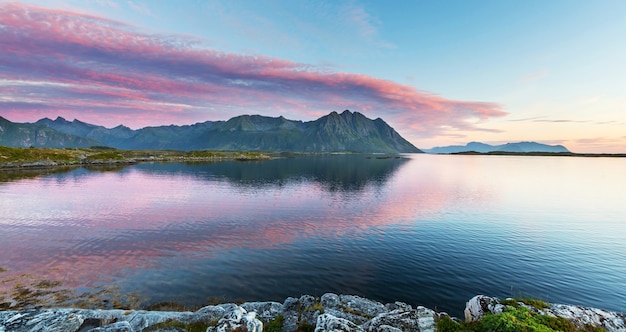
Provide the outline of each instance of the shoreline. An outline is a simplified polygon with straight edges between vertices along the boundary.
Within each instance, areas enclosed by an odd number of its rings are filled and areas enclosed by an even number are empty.
[[[442,153],[432,153],[430,154],[445,155],[468,155],[491,156],[538,156],[571,157],[601,158],[622,158],[626,157],[626,153],[584,153],[562,152],[510,152],[500,151],[484,152],[466,151],[468,152]]]
[[[195,311],[156,311],[113,309],[109,310],[65,308],[33,309],[13,311],[0,311],[0,331],[53,331],[84,332],[121,331],[132,332],[155,331],[244,331],[252,332],[269,331],[394,331],[455,331],[455,327],[466,326],[480,329],[495,317],[501,318],[512,312],[528,313],[529,321],[535,317],[543,317],[569,326],[577,331],[626,331],[626,314],[575,305],[550,304],[537,300],[525,300],[501,299],[480,295],[475,296],[466,303],[464,321],[422,306],[398,302],[383,304],[373,300],[353,295],[341,295],[327,293],[318,298],[308,295],[297,298],[289,297],[282,302],[247,302],[240,304],[229,303],[205,306]]]
[[[0,147],[0,171],[9,171],[30,170],[88,166],[101,167],[133,165],[138,163],[151,162],[208,162],[231,161],[261,161],[275,158],[268,153],[256,152],[221,151],[181,151],[159,150],[121,150],[105,148],[71,149],[25,148],[14,148]]]

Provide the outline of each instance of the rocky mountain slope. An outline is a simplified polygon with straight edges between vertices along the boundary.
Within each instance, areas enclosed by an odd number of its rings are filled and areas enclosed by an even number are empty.
[[[62,132],[41,124],[19,123],[14,123],[0,117],[0,145],[12,147],[28,147],[32,146],[37,147],[55,148],[78,147],[87,147],[100,144],[98,141]]]
[[[322,152],[374,152],[397,153],[417,153],[421,151],[403,138],[391,127],[380,118],[372,120],[359,113],[346,110],[340,114],[333,112],[316,120],[308,122],[289,120],[281,116],[276,118],[257,115],[244,115],[232,118],[227,121],[210,121],[183,126],[169,126],[147,127],[136,130],[121,126],[110,129],[76,120],[70,122],[60,117],[53,120],[46,118],[31,124],[26,123],[18,124],[2,119],[8,128],[17,126],[23,129],[6,133],[0,128],[0,145],[16,147],[79,147],[99,145],[122,149],[181,150],[224,150],[257,151]],[[46,135],[46,139],[36,139],[42,135]]]

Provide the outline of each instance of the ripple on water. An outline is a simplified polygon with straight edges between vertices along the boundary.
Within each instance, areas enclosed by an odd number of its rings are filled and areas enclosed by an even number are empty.
[[[407,161],[365,159],[344,155],[339,163],[307,162],[295,165],[291,159],[260,163],[135,165],[118,172],[75,171],[0,184],[0,231],[0,266],[25,272],[55,269],[62,278],[81,280],[76,287],[99,281],[145,296],[152,301],[177,299],[198,305],[212,298],[280,301],[288,296],[331,292],[362,295],[384,302],[402,301],[415,305],[424,305],[460,315],[466,300],[479,293],[497,296],[533,296],[556,302],[574,303],[622,311],[626,302],[626,258],[624,189],[626,185],[625,160],[601,160],[522,158],[472,158],[468,156],[415,156]],[[596,177],[593,167],[604,171],[606,178]],[[561,171],[551,166],[558,161]]]

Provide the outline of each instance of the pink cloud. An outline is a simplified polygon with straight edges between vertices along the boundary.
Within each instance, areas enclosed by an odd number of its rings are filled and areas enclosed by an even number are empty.
[[[411,136],[424,137],[441,133],[444,127],[476,131],[475,121],[505,115],[499,105],[491,103],[457,101],[422,92],[413,87],[365,75],[337,72],[273,57],[224,53],[202,47],[202,43],[192,37],[155,35],[137,32],[136,28],[122,22],[88,14],[9,3],[0,5],[0,65],[0,89],[6,92],[4,100],[0,100],[8,118],[14,121],[34,121],[40,117],[62,115],[100,124],[114,126],[113,120],[135,127],[173,123],[186,124],[198,121],[225,119],[232,116],[254,113],[278,115],[305,120],[336,110],[349,109],[362,112],[371,117],[382,117],[402,133],[410,132]],[[13,81],[10,91],[5,89],[3,81]]]

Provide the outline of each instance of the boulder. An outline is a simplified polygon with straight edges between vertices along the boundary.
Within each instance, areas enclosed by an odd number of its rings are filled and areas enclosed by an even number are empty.
[[[283,304],[276,302],[248,302],[240,305],[248,312],[256,312],[258,318],[265,322],[269,322],[275,319],[282,314],[282,310]]]
[[[201,308],[194,313],[191,322],[204,322],[208,324],[212,322],[217,321],[223,317],[226,311],[223,305],[216,306],[212,305],[206,306]]]
[[[133,329],[133,331],[140,331],[151,326],[171,320],[180,321],[184,321],[186,316],[185,313],[175,312],[168,312],[146,311],[140,310],[142,311],[133,311],[128,315],[127,315],[121,319],[129,322]]]
[[[32,332],[63,331],[69,331],[73,332],[78,330],[85,320],[84,316],[72,310],[66,309],[52,309],[50,310],[34,310],[22,312],[15,312],[6,319],[0,326],[7,331],[13,331],[17,332],[26,331]]]
[[[500,304],[498,298],[481,295],[475,296],[466,303],[466,307],[464,311],[465,318],[466,322],[471,322],[480,320],[486,313],[494,313],[496,310],[496,305]]]
[[[436,314],[433,310],[420,306],[415,309],[411,309],[407,311],[401,308],[392,311],[387,313],[382,313],[373,318],[362,325],[363,329],[367,331],[376,331],[387,330],[389,331],[395,329],[402,331],[422,331],[435,332],[435,320]]]
[[[234,307],[229,308],[225,313],[224,317],[218,321],[217,325],[208,327],[207,332],[226,332],[237,331],[258,332],[262,332],[263,328],[262,322],[256,318],[256,313],[252,312],[248,313],[244,308],[234,305]]]
[[[600,327],[601,327],[608,331],[615,331],[626,332],[626,314],[622,313],[612,312],[599,309],[580,306],[559,304],[551,304],[549,309],[544,309],[539,312],[551,316],[562,317],[574,323],[579,328],[583,328],[585,324]]]
[[[299,314],[300,312],[299,320],[299,324],[304,325],[316,325],[317,319],[319,315],[323,313],[322,311],[322,307],[317,301],[315,297],[308,295],[302,295],[299,300]]]
[[[294,331],[298,328],[299,308],[299,299],[291,297],[288,297],[284,302],[282,306],[283,324],[283,332],[289,332]]]
[[[336,317],[330,314],[322,314],[317,317],[315,332],[364,332],[364,330],[360,327],[354,323],[346,319],[342,318]]]
[[[626,314],[602,310],[600,309],[573,305],[555,304],[550,304],[550,308],[536,308],[519,302],[518,305],[528,308],[532,311],[548,316],[565,318],[579,328],[583,328],[586,326],[601,327],[608,331],[612,331],[626,332]],[[486,313],[497,314],[503,312],[509,306],[501,304],[498,298],[481,295],[477,295],[468,301],[464,312],[466,321],[469,322],[480,320]]]
[[[100,327],[98,327],[87,330],[89,332],[135,332],[132,327],[128,321],[119,321],[121,322],[117,322]]]
[[[325,312],[339,318],[346,319],[361,325],[378,314],[388,312],[388,309],[381,303],[368,299],[353,295],[339,295],[328,293],[321,296],[321,304]]]

